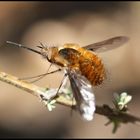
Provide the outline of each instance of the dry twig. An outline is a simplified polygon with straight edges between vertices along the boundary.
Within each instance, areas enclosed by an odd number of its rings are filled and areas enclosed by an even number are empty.
[[[53,97],[55,97],[57,103],[70,107],[71,107],[77,104],[76,103],[71,101],[60,95],[61,96],[56,96],[55,92],[56,94],[57,89],[47,89],[46,91],[46,88],[39,87],[26,81],[20,80],[20,79],[16,77],[3,72],[0,72],[0,80],[7,83],[19,88],[26,91],[31,94],[36,96],[44,100],[41,101],[47,100],[46,101]],[[96,111],[95,113],[105,116],[109,119],[109,121],[106,125],[112,122],[114,125],[113,131],[114,133],[117,129],[119,125],[119,124],[124,123],[135,123],[140,122],[140,118],[136,117],[125,112],[119,111],[113,108],[111,108],[107,105],[100,106],[96,105]]]

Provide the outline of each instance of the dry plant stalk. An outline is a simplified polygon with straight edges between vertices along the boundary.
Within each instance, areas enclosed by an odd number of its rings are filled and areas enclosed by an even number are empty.
[[[49,95],[49,91],[47,95],[46,93],[46,88],[39,87],[26,81],[20,80],[20,79],[16,77],[11,75],[4,72],[0,72],[0,80],[7,83],[12,85],[23,90],[29,92],[27,93],[31,93],[31,94],[40,98],[42,96],[47,100],[48,100],[52,97],[55,96],[55,93],[51,92]],[[68,100],[67,101],[64,97],[60,96],[56,98],[57,102],[58,103],[63,104],[67,106],[72,106],[72,102]]]
[[[16,87],[28,92],[29,93],[40,98],[43,97],[43,99],[48,100],[53,96],[54,97],[55,97],[57,103],[70,107],[75,106],[76,103],[69,100],[60,95],[61,96],[56,96],[55,91],[57,90],[52,89],[48,89],[46,93],[46,88],[39,87],[26,81],[20,80],[20,79],[16,77],[11,75],[4,72],[0,72],[0,80]],[[100,106],[96,105],[96,109],[95,113],[105,116],[109,119],[109,121],[106,125],[112,122],[114,125],[113,132],[115,132],[120,124],[123,123],[132,123],[137,124],[135,123],[140,122],[140,118],[134,116],[130,114],[122,112],[119,112],[115,110],[114,109],[109,107],[108,105],[104,105]]]

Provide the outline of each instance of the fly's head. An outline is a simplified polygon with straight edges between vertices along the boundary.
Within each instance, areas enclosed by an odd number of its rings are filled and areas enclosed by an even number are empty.
[[[59,66],[64,67],[68,65],[68,61],[66,60],[65,59],[65,58],[60,55],[59,52],[60,48],[58,47],[45,47],[44,49],[43,47],[41,51],[44,58],[45,58],[51,63],[55,64]]]

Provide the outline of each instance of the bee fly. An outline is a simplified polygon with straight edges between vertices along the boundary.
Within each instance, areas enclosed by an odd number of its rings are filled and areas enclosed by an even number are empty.
[[[106,78],[106,74],[105,70],[104,65],[99,57],[95,52],[102,52],[110,50],[118,47],[122,45],[127,41],[128,41],[128,37],[124,36],[118,36],[99,42],[81,47],[77,44],[69,43],[62,45],[64,46],[56,47],[44,47],[42,43],[41,46],[38,47],[41,48],[41,52],[34,49],[29,48],[20,44],[12,43],[14,42],[7,41],[7,43],[15,45],[19,47],[24,48],[39,54],[46,58],[50,63],[60,67],[61,69],[65,70],[67,76],[68,76],[73,94],[75,98],[76,102],[76,106],[80,113],[83,117],[84,119],[89,121],[93,119],[94,114],[95,110],[95,99],[94,95],[93,86],[97,86],[101,84],[104,80]]]

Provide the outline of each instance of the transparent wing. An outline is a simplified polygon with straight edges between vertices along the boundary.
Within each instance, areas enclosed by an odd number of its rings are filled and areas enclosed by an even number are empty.
[[[68,69],[67,72],[70,82],[72,90],[73,93],[77,104],[77,107],[84,119],[89,121],[93,119],[94,114],[95,110],[95,98],[93,92],[94,94],[92,86],[86,78],[74,70],[72,70]]]
[[[102,52],[117,48],[118,47],[119,47],[125,43],[129,40],[129,38],[125,36],[116,36],[118,37],[114,37],[103,41],[91,44],[83,47],[84,48],[89,50],[98,52]]]

